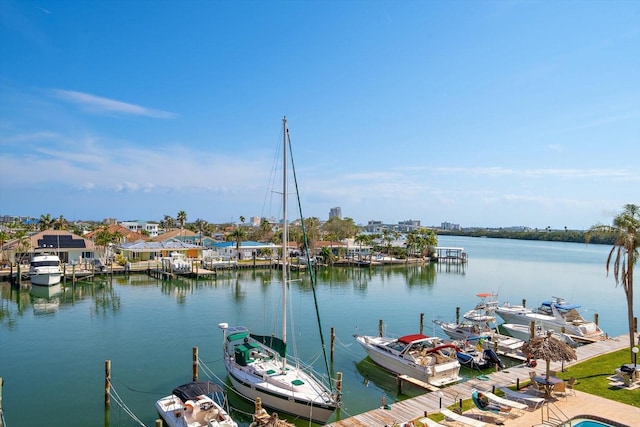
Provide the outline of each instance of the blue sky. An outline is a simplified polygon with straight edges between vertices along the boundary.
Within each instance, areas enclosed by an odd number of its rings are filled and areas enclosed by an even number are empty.
[[[0,215],[63,216],[69,220],[106,218],[158,220],[184,209],[190,222],[198,218],[217,223],[258,216],[278,216],[268,191],[274,156],[281,139],[282,116],[288,119],[304,215],[326,219],[332,206],[362,225],[373,219],[393,224],[410,218],[431,226],[445,221],[468,226],[523,226],[581,229],[610,221],[626,203],[640,203],[640,1],[119,1],[0,1]]]

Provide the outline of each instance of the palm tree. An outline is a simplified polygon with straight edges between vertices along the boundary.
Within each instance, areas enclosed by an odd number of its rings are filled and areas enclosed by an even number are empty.
[[[174,226],[175,225],[175,221],[174,218],[168,215],[164,215],[164,219],[163,221],[165,230],[167,231],[171,230]]]
[[[176,219],[180,224],[181,230],[183,227],[187,220],[187,215],[185,211],[182,210],[177,213]]]
[[[369,235],[365,234],[358,234],[354,239],[354,243],[360,244],[359,245],[359,260],[362,260],[362,248],[363,244],[366,245],[370,244],[371,239]]]
[[[67,221],[62,214],[54,222],[54,229],[61,230],[62,230],[66,229]]]
[[[240,244],[242,240],[246,238],[246,232],[243,228],[239,227],[237,227],[230,233],[229,237],[235,240],[236,242],[236,251],[238,260],[240,260]]]
[[[598,224],[592,227],[586,234],[586,241],[589,242],[593,234],[609,234],[615,236],[614,244],[606,260],[607,276],[613,260],[613,270],[616,286],[621,283],[626,296],[629,333],[631,362],[633,362],[633,354],[631,350],[635,346],[633,304],[633,270],[639,255],[640,237],[638,233],[640,226],[640,206],[633,204],[626,204],[620,214],[614,218],[611,226]]]
[[[52,223],[52,219],[50,214],[48,213],[45,215],[41,215],[39,220],[38,222],[40,226],[40,231],[43,231],[50,228]]]
[[[260,240],[263,241],[267,241],[270,239],[273,234],[273,228],[271,224],[267,219],[263,218],[261,219],[260,228]]]

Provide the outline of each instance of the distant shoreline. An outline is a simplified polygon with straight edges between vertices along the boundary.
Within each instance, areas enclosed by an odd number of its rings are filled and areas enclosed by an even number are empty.
[[[453,236],[482,237],[508,239],[543,241],[565,242],[572,243],[586,243],[586,237],[587,231],[565,230],[516,230],[480,228],[476,228],[471,230],[436,230],[437,236]],[[613,245],[615,240],[616,236],[612,235],[603,235],[593,234],[588,244],[598,244]]]

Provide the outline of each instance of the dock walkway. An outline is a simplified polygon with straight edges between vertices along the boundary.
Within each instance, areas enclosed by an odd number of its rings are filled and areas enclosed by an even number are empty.
[[[355,427],[390,426],[394,423],[401,423],[421,417],[428,413],[439,412],[441,406],[445,408],[462,400],[470,399],[473,390],[490,391],[495,387],[509,386],[526,382],[530,379],[529,372],[534,369],[540,372],[546,368],[544,361],[535,368],[527,367],[523,364],[483,376],[483,380],[475,378],[443,388],[437,392],[432,392],[374,409],[327,425],[333,427]],[[582,346],[576,349],[577,360],[570,362],[551,362],[550,369],[559,371],[563,368],[603,354],[612,352],[627,347],[629,343],[628,334]]]

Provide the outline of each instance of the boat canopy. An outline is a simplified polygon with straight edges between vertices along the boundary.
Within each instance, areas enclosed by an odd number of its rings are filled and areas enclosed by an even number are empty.
[[[413,335],[408,335],[398,338],[398,341],[405,344],[409,344],[412,342],[423,339],[430,338],[426,335],[420,334],[411,334]]]
[[[198,382],[194,382],[182,385],[174,389],[172,393],[176,396],[183,402],[190,400],[197,400],[198,396],[202,395],[206,395],[214,393],[218,393],[222,392],[221,387],[217,385],[210,381],[202,381]]]
[[[275,351],[282,357],[286,357],[286,343],[282,339],[269,335],[267,336],[250,334],[251,338],[267,346]]]
[[[234,326],[236,327],[232,327],[228,328],[226,338],[228,342],[239,340],[249,337],[249,331],[246,327],[242,326]]]
[[[559,309],[563,310],[567,310],[576,309],[582,307],[579,305],[574,304],[570,304],[563,302],[559,302],[556,300],[548,300],[541,303],[543,304],[541,305],[550,307],[553,306]]]

